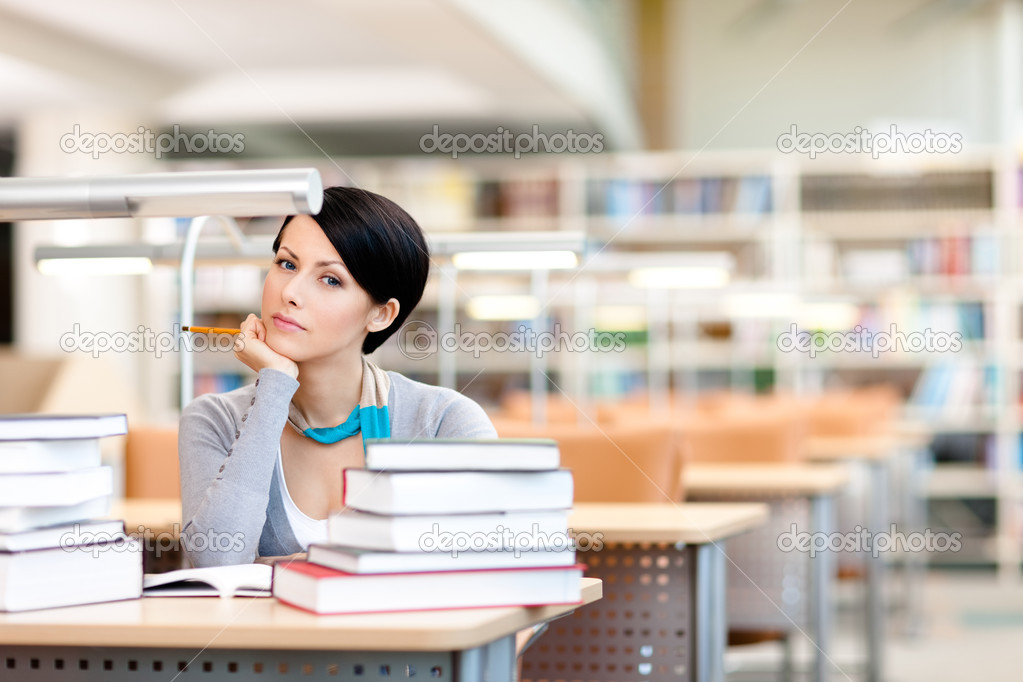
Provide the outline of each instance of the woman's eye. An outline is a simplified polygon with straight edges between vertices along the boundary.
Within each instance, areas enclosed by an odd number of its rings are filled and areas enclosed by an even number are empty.
[[[294,264],[290,261],[285,259],[279,258],[274,262],[287,270],[294,270],[295,268]]]
[[[326,283],[331,287],[336,287],[341,285],[341,281],[333,276],[327,276],[323,278]]]

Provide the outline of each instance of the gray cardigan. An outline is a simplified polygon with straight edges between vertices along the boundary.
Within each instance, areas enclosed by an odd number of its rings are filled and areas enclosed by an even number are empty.
[[[275,466],[282,430],[286,427],[289,404],[300,383],[283,372],[264,368],[254,384],[221,394],[208,394],[195,398],[183,411],[179,426],[179,455],[182,501],[182,545],[190,563],[197,567],[253,562],[259,556],[280,556],[305,551],[296,540],[286,516]],[[497,433],[480,405],[453,390],[420,383],[394,372],[388,372],[391,382],[388,405],[392,438],[400,439],[433,438],[495,438]]]

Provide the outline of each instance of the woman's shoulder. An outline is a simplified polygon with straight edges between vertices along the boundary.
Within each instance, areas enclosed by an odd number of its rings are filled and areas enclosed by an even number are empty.
[[[420,382],[393,371],[387,371],[391,381],[391,397],[389,407],[392,424],[392,435],[403,438],[406,434],[401,431],[409,431],[410,437],[432,431],[434,436],[441,435],[472,437],[486,437],[493,431],[493,427],[483,408],[474,400],[452,389]]]

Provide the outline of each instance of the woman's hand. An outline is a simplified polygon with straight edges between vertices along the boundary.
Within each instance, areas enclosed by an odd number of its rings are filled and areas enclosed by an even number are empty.
[[[266,342],[266,328],[263,322],[254,314],[249,314],[245,321],[241,325],[241,332],[236,336],[235,345],[235,355],[238,359],[257,373],[263,368],[276,369],[285,373],[297,380],[299,370],[297,364],[292,360],[278,353],[268,346]]]
[[[253,563],[272,565],[279,562],[303,561],[307,559],[307,553],[295,553],[295,554],[284,556],[277,556],[257,557]]]

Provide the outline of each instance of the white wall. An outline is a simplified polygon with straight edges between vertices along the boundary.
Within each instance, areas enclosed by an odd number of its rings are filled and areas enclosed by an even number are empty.
[[[947,6],[951,4],[916,0],[797,1],[747,0],[684,0],[669,3],[669,25],[673,52],[669,69],[670,143],[679,148],[774,148],[778,136],[795,124],[805,132],[849,132],[858,125],[873,131],[888,124],[918,121],[948,127],[943,132],[961,132],[965,145],[997,143],[999,133],[998,38],[998,3],[977,3],[979,9],[955,13],[911,14],[924,6]],[[776,8],[744,26],[737,22],[748,9]]]

